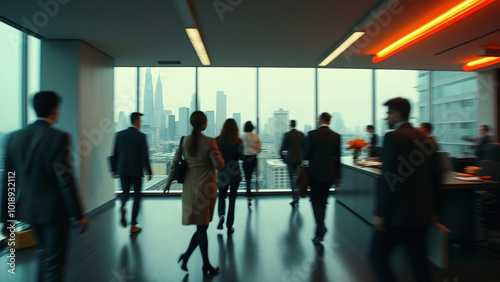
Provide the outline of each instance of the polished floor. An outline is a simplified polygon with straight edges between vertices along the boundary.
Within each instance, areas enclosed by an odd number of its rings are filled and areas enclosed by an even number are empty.
[[[302,200],[298,208],[293,210],[289,204],[290,198],[285,196],[260,196],[255,199],[253,206],[248,208],[245,197],[238,198],[236,205],[235,233],[229,238],[226,231],[216,230],[217,216],[208,230],[209,255],[213,265],[221,268],[220,274],[206,279],[212,281],[361,281],[375,281],[367,257],[371,230],[369,225],[355,216],[343,206],[335,202],[334,196],[330,196],[326,219],[328,231],[322,247],[315,247],[311,240],[314,228],[314,221],[309,200]],[[139,235],[130,236],[128,228],[123,228],[119,223],[118,204],[91,218],[89,233],[80,236],[73,229],[65,276],[67,281],[202,281],[202,260],[198,248],[193,254],[188,264],[189,273],[183,272],[176,263],[179,255],[185,251],[195,227],[181,225],[181,204],[179,196],[162,198],[144,198],[138,221],[143,230]],[[452,246],[450,266],[447,270],[432,268],[435,281],[443,282],[486,281],[500,281],[500,259],[492,256],[487,249],[476,247],[471,250],[463,250]],[[36,265],[36,251],[32,248],[16,252],[16,275],[7,273],[6,252],[1,253],[0,264],[0,281],[35,281]],[[392,260],[395,271],[400,281],[412,281],[404,252],[397,250]],[[131,202],[128,209],[130,217]]]

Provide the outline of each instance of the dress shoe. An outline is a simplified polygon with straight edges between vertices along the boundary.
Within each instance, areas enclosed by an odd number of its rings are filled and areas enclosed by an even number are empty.
[[[135,225],[132,225],[130,231],[130,233],[136,233],[141,231],[143,229]]]
[[[178,260],[178,263],[181,262],[182,259],[183,262],[181,266],[181,269],[187,272],[188,271],[187,266],[187,259],[185,254],[181,254]]]
[[[203,272],[203,276],[212,275],[217,274],[219,271],[220,270],[218,266],[214,268],[215,267],[210,266],[206,267],[207,266],[203,266],[202,270]]]
[[[248,206],[252,206],[251,205],[252,198],[250,196],[248,199]]]
[[[228,235],[232,235],[235,231],[235,230],[232,226],[230,229],[229,227],[227,231]]]
[[[217,228],[217,229],[221,230],[223,229],[223,225],[225,217],[224,215],[221,215]]]
[[[327,230],[328,229],[324,228],[317,238],[321,241],[323,241],[324,235],[326,234]]]
[[[320,238],[316,237],[315,236],[312,240],[312,242],[316,245],[320,245],[322,240]]]
[[[297,207],[298,205],[298,201],[296,200],[294,200],[289,203],[292,207]]]
[[[121,221],[120,221],[123,227],[126,227],[127,225],[126,219],[125,218],[126,210],[123,206],[120,210],[121,212]]]

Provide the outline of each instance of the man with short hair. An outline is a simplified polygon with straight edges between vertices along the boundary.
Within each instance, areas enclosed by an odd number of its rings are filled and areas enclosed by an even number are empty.
[[[58,121],[61,98],[53,91],[41,91],[34,96],[33,105],[38,118],[36,122],[11,134],[7,142],[5,153],[1,213],[1,222],[4,223],[2,233],[9,238],[10,231],[6,228],[12,227],[8,220],[16,220],[29,223],[38,243],[37,247],[39,254],[38,281],[63,281],[64,269],[70,226],[70,218],[74,218],[79,221],[80,233],[86,232],[88,220],[84,217],[72,173],[73,169],[69,162],[70,156],[70,142],[68,134],[52,127]],[[7,209],[12,197],[15,198],[15,214]]]
[[[318,129],[309,132],[306,140],[306,144],[304,154],[304,159],[309,160],[309,170],[308,168],[311,190],[310,188],[311,201],[316,224],[316,231],[313,240],[313,244],[318,244],[322,241],[327,230],[324,223],[327,200],[328,193],[333,182],[338,187],[340,183],[340,172],[341,168],[340,163],[340,159],[341,155],[340,150],[340,135],[329,129],[331,115],[325,112],[319,116],[318,123]]]
[[[428,226],[437,218],[439,189],[441,184],[441,173],[439,160],[434,142],[430,142],[423,134],[412,126],[408,121],[411,108],[408,99],[395,98],[388,101],[383,105],[388,106],[387,119],[389,127],[395,130],[385,134],[382,158],[383,166],[377,193],[375,215],[372,222],[374,230],[371,248],[371,259],[378,281],[397,281],[389,268],[389,256],[397,243],[401,242],[408,252],[415,281],[431,281],[429,267],[426,258],[426,242]]]
[[[280,151],[280,155],[284,162],[287,164],[292,192],[292,202],[289,203],[295,208],[298,204],[298,188],[293,180],[293,176],[297,168],[302,162],[301,154],[303,145],[304,135],[303,133],[295,129],[296,125],[296,121],[291,119],[290,126],[291,130],[285,134],[283,139]],[[284,151],[286,151],[286,155],[284,155]]]
[[[141,228],[137,226],[137,218],[140,206],[142,183],[142,179],[145,169],[148,175],[148,180],[152,180],[152,172],[150,164],[146,135],[139,131],[142,123],[141,118],[142,114],[138,112],[131,113],[131,120],[132,126],[124,130],[117,133],[115,140],[114,153],[112,158],[112,162],[113,177],[117,178],[120,177],[123,192],[120,196],[121,202],[121,224],[125,227],[127,226],[125,205],[130,193],[130,187],[133,186],[134,190],[134,201],[132,215],[131,227],[130,232],[135,233],[141,231]]]

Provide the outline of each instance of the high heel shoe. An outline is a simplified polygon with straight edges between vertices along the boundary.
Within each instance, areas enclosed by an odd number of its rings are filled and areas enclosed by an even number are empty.
[[[218,266],[214,268],[215,267],[209,266],[210,267],[203,266],[202,270],[203,272],[203,276],[212,275],[214,275],[218,273],[220,269],[219,268]]]
[[[223,225],[225,217],[224,215],[221,215],[220,218],[217,228],[217,229],[221,230],[223,229]]]
[[[187,266],[187,257],[186,259],[185,254],[181,254],[178,260],[178,263],[180,263],[182,259],[183,262],[181,266],[181,269],[187,272],[188,271]]]

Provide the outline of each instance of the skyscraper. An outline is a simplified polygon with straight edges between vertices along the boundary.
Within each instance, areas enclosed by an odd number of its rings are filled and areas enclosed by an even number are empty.
[[[168,118],[168,139],[171,140],[175,140],[176,138],[176,124],[175,115],[169,115]]]
[[[281,142],[283,138],[284,132],[285,134],[288,130],[288,126],[289,122],[288,117],[289,112],[285,110],[281,109],[279,110],[274,112],[274,142],[276,151],[279,151],[281,146]]]
[[[153,93],[153,85],[152,80],[151,69],[147,67],[145,77],[144,99],[144,108],[143,115],[144,113],[143,123],[148,125],[152,125],[153,123],[154,106]]]
[[[225,121],[227,116],[227,101],[226,96],[223,91],[217,91],[216,94],[216,132],[220,132]]]
[[[233,113],[233,118],[235,121],[238,127],[239,131],[239,133],[243,132],[242,128],[241,127],[241,113]]]
[[[118,122],[116,130],[119,131],[127,128],[129,124],[129,121],[128,123],[127,118],[123,111],[120,111],[118,119]]]
[[[179,136],[185,136],[191,133],[189,129],[190,127],[189,118],[189,108],[185,107],[180,107],[179,110],[179,127],[177,131],[179,134]]]
[[[469,148],[471,144],[463,139],[464,136],[474,137],[477,135],[478,117],[477,107],[478,99],[478,86],[479,82],[477,73],[471,72],[431,71],[420,71],[418,75],[418,84],[416,88],[419,93],[419,100],[416,107],[412,107],[412,111],[411,116],[418,117],[414,125],[418,125],[419,123],[429,121],[431,112],[433,119],[434,126],[433,135],[437,138],[441,152],[449,152],[456,157],[471,154]],[[432,99],[429,103],[428,94],[432,89]],[[432,84],[429,86],[429,76],[432,76]],[[388,124],[384,121],[381,125]]]
[[[205,131],[206,136],[215,137],[221,132],[216,133],[215,130],[215,112],[213,111],[206,111],[205,113],[207,117],[207,128]]]
[[[158,75],[158,77],[155,92],[154,114],[153,119],[153,126],[158,129],[156,132],[158,140],[159,140],[163,139],[166,134],[166,121],[163,102],[163,95],[161,79],[160,75]]]

